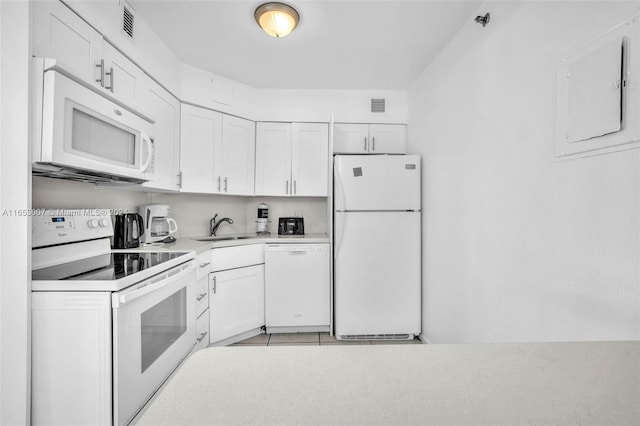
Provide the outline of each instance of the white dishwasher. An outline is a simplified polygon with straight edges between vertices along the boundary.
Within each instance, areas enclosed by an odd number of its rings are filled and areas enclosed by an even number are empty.
[[[330,323],[330,255],[329,244],[267,244],[265,248],[265,318],[267,333],[288,332],[302,332],[329,331]]]

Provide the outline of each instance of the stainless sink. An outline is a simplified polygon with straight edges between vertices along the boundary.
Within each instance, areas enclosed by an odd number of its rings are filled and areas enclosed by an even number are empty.
[[[194,240],[199,241],[203,241],[212,242],[219,241],[240,240],[254,238],[254,236],[218,236],[220,237],[214,236],[210,236],[212,237],[197,238]]]

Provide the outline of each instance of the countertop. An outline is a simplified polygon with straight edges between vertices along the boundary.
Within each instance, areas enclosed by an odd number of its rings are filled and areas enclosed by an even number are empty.
[[[622,342],[406,345],[250,346],[213,347],[198,351],[187,360],[140,418],[138,425],[387,425],[395,424],[411,425],[639,425],[640,418],[640,342]]]
[[[131,251],[192,251],[197,254],[211,249],[254,244],[276,244],[325,243],[329,243],[330,240],[327,234],[311,234],[288,236],[273,234],[266,236],[258,236],[255,233],[251,234],[238,234],[220,235],[219,238],[226,238],[230,237],[234,238],[241,237],[241,239],[233,239],[209,241],[197,241],[198,239],[209,238],[208,236],[183,237],[176,239],[176,242],[168,244],[146,244],[139,248],[135,249],[131,249]]]

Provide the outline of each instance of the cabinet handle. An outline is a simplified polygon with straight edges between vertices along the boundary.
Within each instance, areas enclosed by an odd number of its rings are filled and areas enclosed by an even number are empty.
[[[372,137],[372,151],[375,151],[375,137]]]
[[[177,176],[178,178],[178,182],[177,184],[178,188],[182,188],[183,184],[182,182],[183,177],[182,172],[179,172]]]
[[[106,75],[110,77],[110,86],[106,87],[105,88],[105,89],[110,90],[113,94],[114,90],[114,72],[113,67],[110,67],[110,71],[105,73]]]
[[[204,294],[200,294],[198,298],[197,296],[197,302],[199,302],[207,296],[207,293],[202,293]]]
[[[213,278],[213,293],[216,294],[217,292],[217,278],[215,275]]]
[[[217,181],[218,185],[217,183],[217,191],[220,192],[221,192],[221,178],[222,177],[218,176]]]
[[[96,64],[96,68],[100,68],[100,78],[95,80],[97,81],[96,82],[100,83],[101,87],[104,87],[104,80],[105,76],[104,67],[104,59],[100,60],[100,63]]]
[[[211,264],[211,262],[205,262],[207,263],[203,263],[198,266],[201,268],[203,268]]]
[[[295,180],[293,180],[293,193],[294,195],[297,194],[297,181]]]
[[[367,149],[367,137],[364,137],[364,150],[366,153]]]
[[[228,179],[226,176],[224,179],[224,191],[226,194],[228,187]]]
[[[207,336],[208,332],[205,332],[201,334],[199,338],[197,338],[198,343],[199,342],[203,342],[201,341]]]
[[[288,195],[289,195],[289,182],[290,181],[286,180],[286,190],[285,194]]]

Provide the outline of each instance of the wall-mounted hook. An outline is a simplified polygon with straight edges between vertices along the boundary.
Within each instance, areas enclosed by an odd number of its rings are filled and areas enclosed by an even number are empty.
[[[482,24],[483,28],[484,27],[489,23],[490,19],[490,13],[487,12],[484,16],[480,16],[480,15],[475,18],[475,22],[478,23]]]

